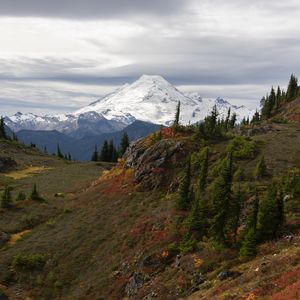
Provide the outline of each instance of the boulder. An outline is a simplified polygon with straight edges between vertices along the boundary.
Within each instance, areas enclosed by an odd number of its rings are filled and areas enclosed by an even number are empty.
[[[17,165],[16,161],[9,157],[0,157],[0,172],[3,172],[13,168],[17,166]]]
[[[129,280],[125,288],[125,291],[128,297],[130,297],[136,294],[139,289],[143,286],[145,279],[142,273],[135,273]]]
[[[231,277],[236,277],[240,275],[239,273],[238,273],[227,269],[223,271],[218,274],[217,278],[222,281],[227,279]]]

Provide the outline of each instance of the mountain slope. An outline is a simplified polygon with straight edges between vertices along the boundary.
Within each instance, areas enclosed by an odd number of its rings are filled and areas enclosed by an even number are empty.
[[[0,210],[1,230],[11,235],[26,230],[32,230],[12,246],[5,245],[0,248],[0,289],[13,299],[27,299],[137,299],[178,299],[190,297],[194,299],[292,299],[298,299],[300,274],[299,193],[287,201],[285,210],[288,230],[291,239],[284,237],[260,244],[256,258],[247,262],[239,259],[237,248],[221,248],[206,238],[198,242],[194,248],[183,247],[180,238],[185,233],[178,221],[186,216],[187,212],[177,212],[174,208],[178,185],[181,181],[187,156],[192,153],[194,163],[191,170],[194,184],[198,182],[199,168],[195,161],[195,156],[203,148],[189,129],[177,133],[166,127],[163,131],[162,139],[156,142],[150,136],[132,145],[120,163],[108,172],[102,173],[98,180],[78,192],[75,178],[82,173],[76,167],[73,174],[65,172],[64,168],[54,171],[51,182],[52,189],[66,193],[66,198],[50,197],[46,203],[23,201],[16,203],[16,209]],[[243,200],[243,212],[247,213],[255,194],[254,184],[259,189],[262,201],[271,177],[256,181],[252,175],[259,157],[263,154],[270,173],[279,176],[300,167],[299,149],[300,145],[300,124],[274,124],[251,138],[259,144],[259,156],[235,160],[235,165],[244,169],[244,179],[240,182],[236,177],[234,182],[241,185]],[[213,183],[216,176],[213,171],[217,171],[230,140],[215,141],[210,143],[209,184]],[[49,189],[48,174],[37,174],[32,178],[14,183],[16,192],[37,181],[41,191]],[[219,279],[218,274],[225,270],[235,272],[232,278]],[[82,164],[85,173],[95,164]],[[53,176],[58,176],[59,189],[54,185]],[[13,263],[18,255],[23,259],[20,264]],[[41,258],[41,264],[34,265],[34,258]],[[72,180],[72,187],[64,181]],[[243,213],[242,222],[246,219]]]

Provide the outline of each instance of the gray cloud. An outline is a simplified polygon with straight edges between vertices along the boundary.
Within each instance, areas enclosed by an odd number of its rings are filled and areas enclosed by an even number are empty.
[[[187,3],[190,0],[153,0],[149,1],[139,0],[84,0],[53,0],[49,1],[37,0],[9,0],[9,1],[0,1],[0,15],[5,16],[30,16],[49,17],[60,18],[83,19],[114,18],[126,15],[133,16],[137,14],[162,16],[163,15],[169,15],[180,12],[187,7]]]

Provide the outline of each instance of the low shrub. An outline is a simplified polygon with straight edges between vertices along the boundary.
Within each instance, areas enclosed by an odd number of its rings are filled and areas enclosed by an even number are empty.
[[[258,147],[256,142],[250,138],[242,136],[237,136],[231,140],[228,145],[226,151],[228,152],[232,152],[234,157],[236,158],[243,159],[248,159],[255,158],[258,153]]]
[[[12,261],[12,266],[17,270],[22,271],[26,271],[41,270],[44,266],[46,262],[46,257],[44,254],[40,254],[36,253],[37,254],[32,254],[24,255],[20,254],[15,256],[14,257]]]

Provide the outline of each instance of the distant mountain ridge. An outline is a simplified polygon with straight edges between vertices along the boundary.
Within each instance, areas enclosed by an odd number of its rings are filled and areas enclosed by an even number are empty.
[[[74,159],[83,161],[90,160],[96,145],[99,150],[100,150],[104,141],[107,140],[112,140],[117,148],[120,143],[121,139],[125,132],[128,134],[130,141],[136,140],[158,130],[161,126],[141,121],[136,121],[119,131],[108,133],[104,133],[97,135],[87,136],[80,139],[73,138],[62,133],[56,130],[49,131],[29,130],[22,130],[17,133],[18,139],[28,145],[32,143],[36,145],[36,147],[42,151],[46,148],[49,154],[56,153],[58,143],[63,154],[70,153]]]
[[[183,93],[167,81],[162,77],[157,75],[143,75],[136,81],[131,84],[126,84],[111,93],[83,108],[69,114],[37,116],[31,113],[23,114],[19,112],[12,116],[4,118],[6,125],[16,132],[23,130],[38,130],[49,131],[56,130],[71,137],[79,139],[88,136],[98,135],[104,133],[109,133],[121,130],[130,124],[137,120],[168,126],[172,124],[177,103],[181,101],[181,115],[180,120],[182,124],[195,123],[204,119],[209,113],[214,105],[216,105],[221,116],[225,116],[229,108],[237,114],[237,120],[240,121],[244,117],[251,117],[255,112],[243,106],[238,107],[221,98],[217,98],[216,100],[202,99],[199,93]]]

